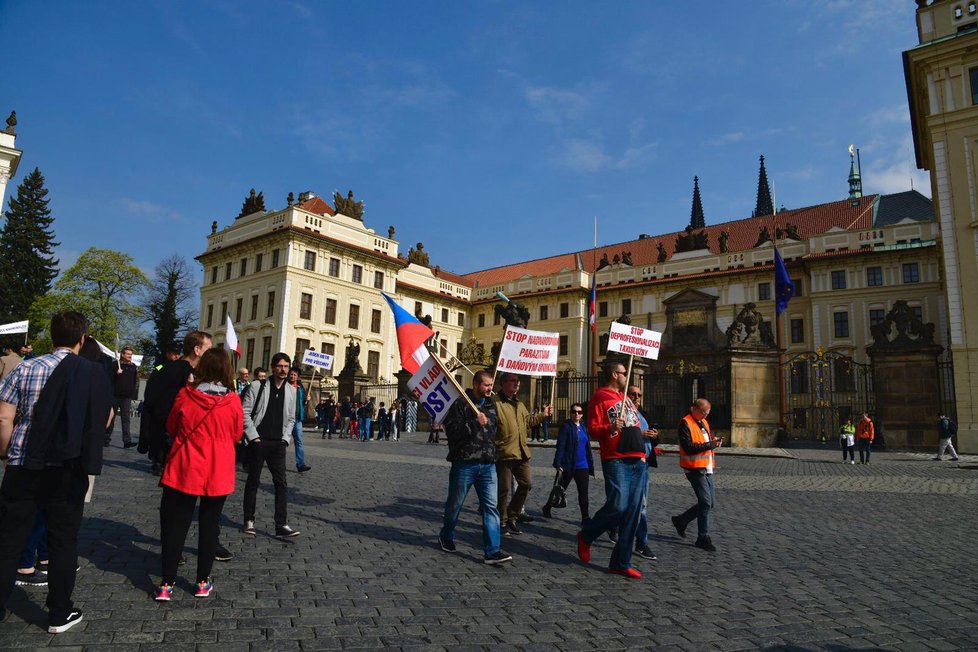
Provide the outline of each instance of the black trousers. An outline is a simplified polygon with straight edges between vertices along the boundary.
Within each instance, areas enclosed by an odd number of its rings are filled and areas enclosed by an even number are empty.
[[[219,522],[226,496],[198,496],[184,493],[170,487],[163,487],[160,505],[160,515],[162,559],[162,583],[175,584],[179,560],[182,553],[198,498],[200,502],[198,524],[199,538],[196,582],[207,580],[212,568],[219,538]]]
[[[77,543],[84,505],[84,497],[88,487],[88,478],[78,460],[74,460],[61,467],[50,467],[43,470],[31,470],[18,466],[7,466],[0,488],[0,606],[6,605],[14,587],[18,562],[35,522],[36,510],[43,509],[48,530],[49,564],[47,605],[52,622],[65,620],[74,607],[71,597],[75,586],[77,562]]]
[[[114,410],[112,420],[107,427],[105,434],[105,442],[109,442],[114,428],[115,419],[117,416],[121,418],[121,423],[123,442],[128,443],[132,442],[131,431],[131,410],[132,398],[120,397],[116,396],[114,399]]]
[[[272,476],[275,498],[275,524],[277,528],[287,524],[287,486],[285,465],[287,445],[281,440],[261,440],[260,442],[248,444],[247,454],[248,464],[248,476],[246,482],[244,496],[244,520],[255,520],[255,515],[257,496],[263,466],[267,465]]]
[[[578,494],[578,499],[582,522],[590,518],[588,493],[589,487],[589,469],[574,469],[573,471],[569,470],[564,470],[558,481],[559,485],[566,491],[572,479],[575,483]]]

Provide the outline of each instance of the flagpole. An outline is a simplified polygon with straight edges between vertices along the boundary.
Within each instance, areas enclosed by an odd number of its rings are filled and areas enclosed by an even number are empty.
[[[593,376],[597,376],[597,360],[598,350],[596,325],[597,319],[597,306],[594,304],[595,316],[595,322],[593,326],[590,323],[590,307],[593,293],[594,299],[596,305],[596,281],[597,263],[596,259],[597,237],[597,218],[595,215],[594,220],[594,235],[592,251],[592,272],[591,277],[592,287],[592,291],[588,296],[589,313],[588,316],[588,328],[590,331],[589,344],[590,342],[589,361],[589,375]]]
[[[779,408],[779,427],[785,424],[787,408],[785,388],[783,339],[781,315],[778,310],[777,281],[777,270],[778,242],[776,190],[776,184],[772,184],[774,197],[772,219],[774,228],[773,235],[773,241],[775,257],[774,264],[775,279],[774,284],[776,345],[778,352],[778,386]]]

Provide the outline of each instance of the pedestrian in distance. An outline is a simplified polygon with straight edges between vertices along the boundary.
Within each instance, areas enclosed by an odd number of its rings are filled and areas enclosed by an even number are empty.
[[[848,457],[849,464],[854,464],[855,452],[855,435],[856,429],[852,422],[852,418],[847,418],[840,428],[839,435],[840,447],[842,451],[842,461],[845,465]]]
[[[872,444],[875,438],[875,429],[872,421],[867,413],[863,413],[862,417],[856,427],[856,440],[859,451],[860,464],[869,464],[870,460]]]
[[[590,476],[594,476],[594,467],[593,456],[587,431],[583,422],[584,410],[582,403],[573,403],[570,407],[570,417],[563,422],[558,434],[553,466],[559,473],[558,483],[565,491],[573,479],[576,486],[582,526],[590,518],[588,494]],[[541,510],[546,518],[552,518],[552,511],[549,500]]]
[[[296,418],[293,430],[293,446],[295,454],[297,473],[303,473],[308,471],[312,468],[305,463],[303,439],[303,423],[305,416],[306,391],[301,381],[300,375],[298,369],[292,369],[289,373],[289,384],[295,389],[296,395],[296,405],[295,412]]]
[[[709,552],[717,550],[712,542],[710,529],[712,512],[715,505],[715,450],[721,446],[722,442],[721,438],[713,436],[707,418],[712,408],[708,400],[700,398],[694,401],[687,415],[679,422],[678,431],[680,465],[697,498],[697,503],[678,516],[672,516],[672,522],[680,537],[685,537],[686,528],[693,520],[697,521],[698,535],[694,545]]]
[[[949,451],[951,461],[958,461],[958,455],[953,445],[952,440],[953,436],[957,433],[957,426],[953,420],[942,413],[938,415],[938,430],[939,442],[937,455],[934,459],[939,461],[943,459],[944,452]]]
[[[223,349],[211,348],[202,355],[194,373],[194,380],[179,391],[167,422],[167,431],[174,437],[160,481],[163,490],[160,503],[161,549],[161,582],[155,593],[156,601],[170,601],[176,580],[177,569],[195,508],[199,502],[198,530],[199,534],[195,594],[199,598],[208,597],[214,589],[210,574],[217,551],[220,527],[219,523],[226,497],[235,490],[235,444],[242,437],[244,424],[241,401],[234,388],[233,368],[228,353]]]

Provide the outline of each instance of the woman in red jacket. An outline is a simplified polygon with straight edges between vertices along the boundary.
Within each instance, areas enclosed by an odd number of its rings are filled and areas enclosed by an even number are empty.
[[[235,443],[243,435],[243,416],[241,400],[233,390],[233,370],[227,353],[222,349],[211,348],[203,354],[194,372],[194,380],[179,392],[167,420],[167,431],[174,439],[160,482],[163,489],[160,507],[162,558],[162,581],[154,596],[157,601],[170,601],[178,565],[198,498],[200,498],[198,558],[195,596],[206,597],[214,590],[209,575],[213,564],[219,533],[219,521],[226,497],[234,491],[235,477]]]

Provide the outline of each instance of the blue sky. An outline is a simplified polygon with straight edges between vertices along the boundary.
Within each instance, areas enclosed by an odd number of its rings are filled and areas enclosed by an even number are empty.
[[[37,165],[47,178],[64,267],[90,245],[128,251],[146,271],[174,251],[190,258],[204,249],[211,222],[232,223],[250,187],[263,190],[268,209],[284,207],[287,193],[311,190],[326,197],[351,189],[366,202],[365,223],[383,234],[392,223],[404,252],[420,239],[434,264],[462,273],[591,246],[595,216],[601,245],[684,228],[689,219],[693,177],[698,174],[708,224],[748,217],[755,203],[758,156],[764,153],[779,205],[798,207],[845,198],[849,143],[861,148],[865,192],[899,192],[913,187],[930,196],[928,176],[915,169],[900,51],[916,45],[914,3],[909,0],[754,0],[746,2],[311,1],[79,2],[0,0],[0,37],[5,55],[0,78],[0,113],[18,110],[18,146],[25,156],[7,194]]]

